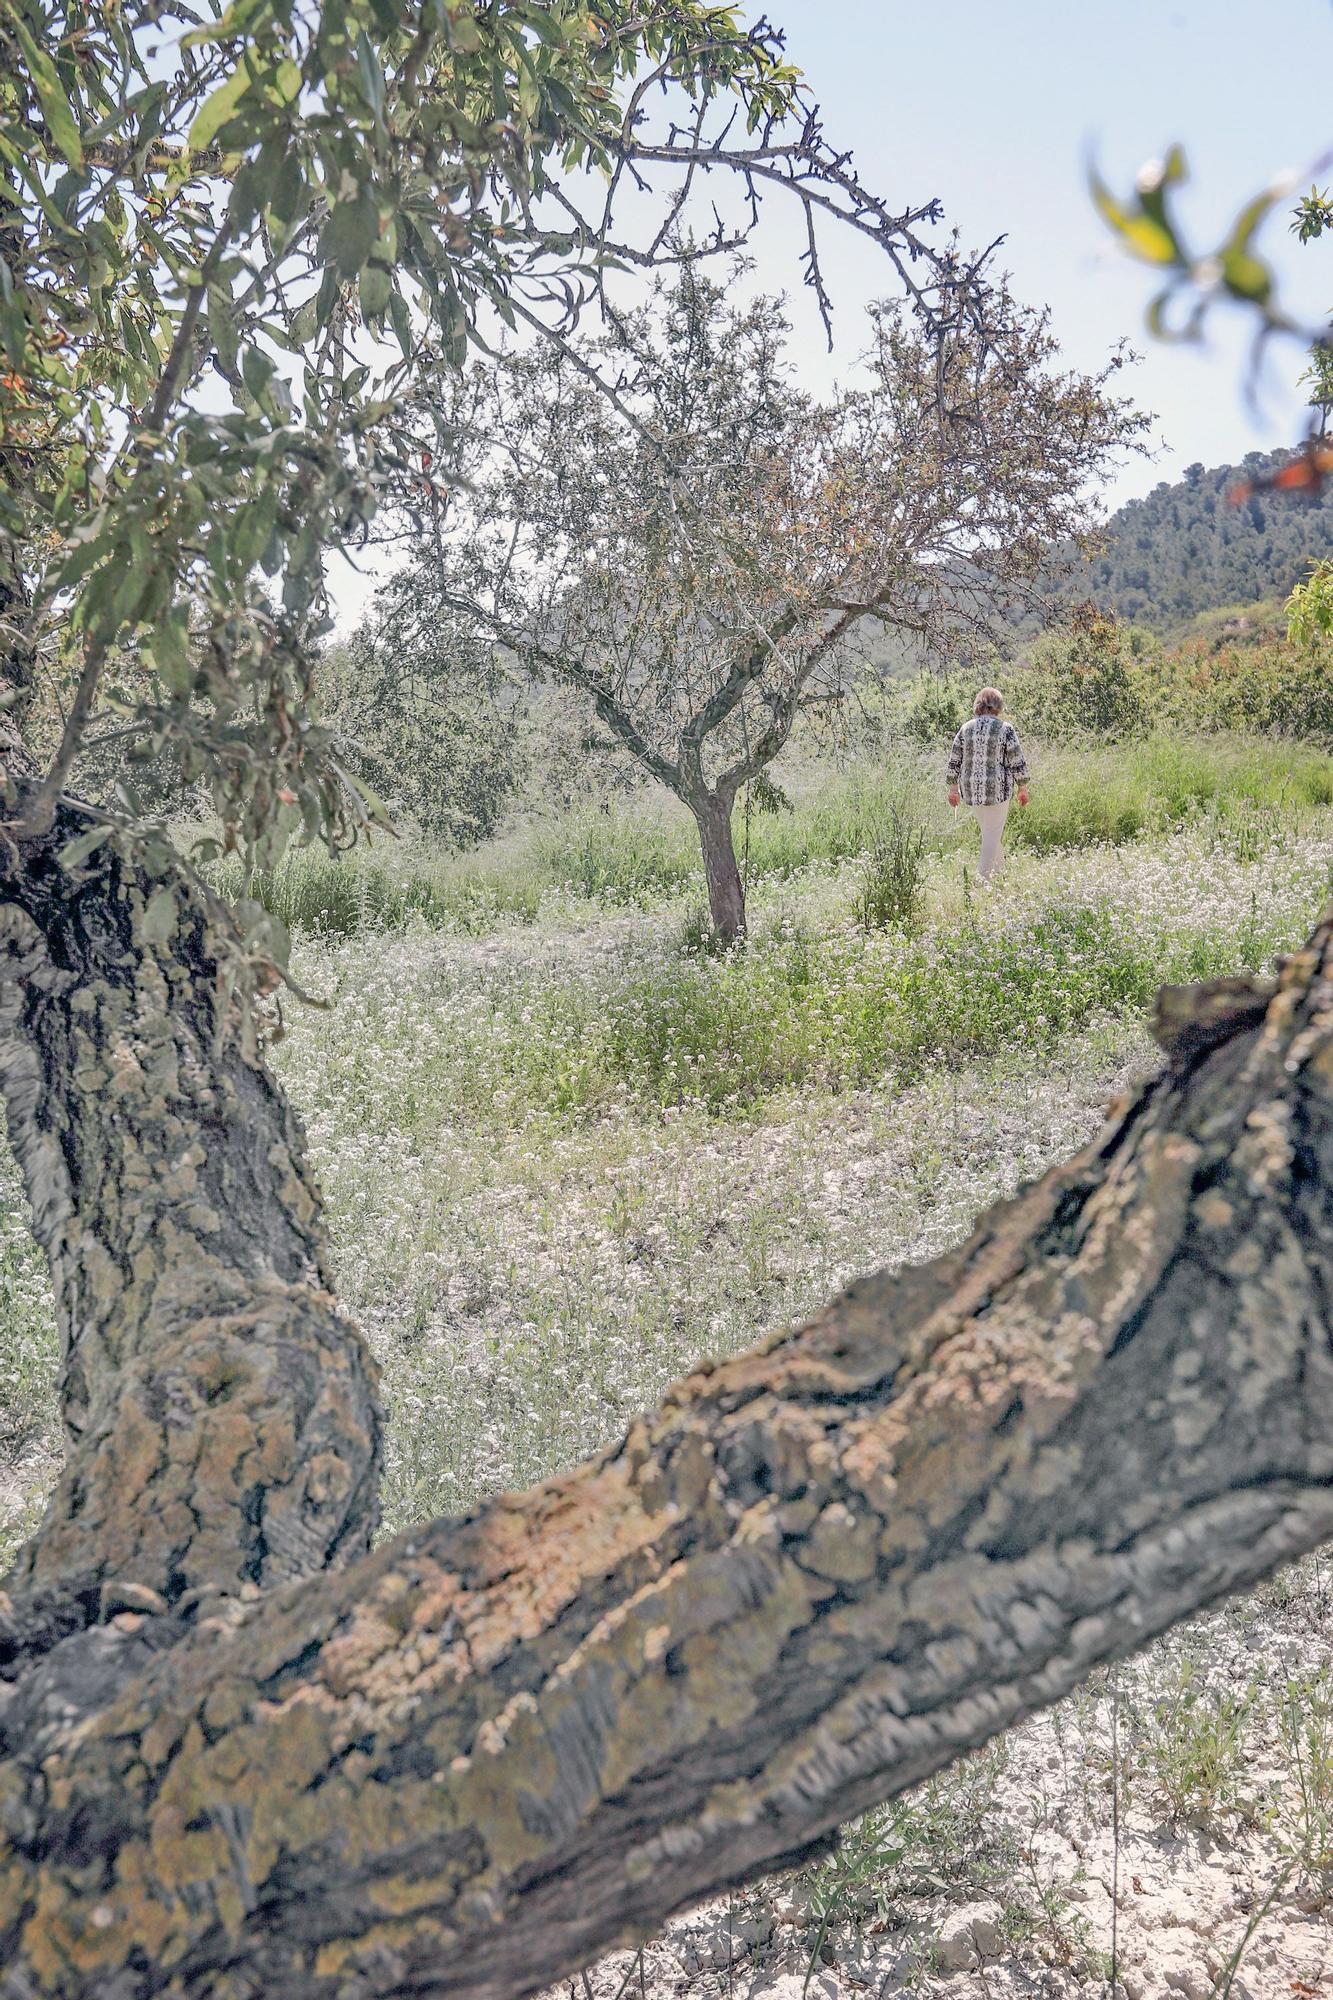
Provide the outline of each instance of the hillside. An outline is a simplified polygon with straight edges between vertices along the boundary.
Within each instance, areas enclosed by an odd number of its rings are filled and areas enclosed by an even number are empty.
[[[1262,475],[1291,455],[1251,453],[1240,466],[1190,467],[1178,484],[1159,483],[1146,497],[1126,503],[1109,519],[1105,551],[1060,583],[1059,597],[1068,602],[1090,597],[1103,609],[1169,636],[1203,613],[1285,596],[1302,576],[1310,559],[1333,553],[1333,490],[1311,500],[1288,495],[1259,495],[1237,504],[1227,497],[1239,479]]]
[[[1258,478],[1289,460],[1292,453],[1249,453],[1240,465],[1191,466],[1179,483],[1159,483],[1146,497],[1125,503],[1107,519],[1101,553],[1066,573],[1052,568],[1045,595],[1047,612],[1014,613],[1005,620],[1010,636],[1001,651],[1022,647],[1072,605],[1086,600],[1168,640],[1195,637],[1231,641],[1272,637],[1286,627],[1281,605],[1312,559],[1333,554],[1333,486],[1317,497],[1262,493],[1238,504],[1228,497],[1240,481]],[[887,631],[866,621],[864,651],[883,680],[910,680],[925,667],[946,668],[958,657],[953,647],[926,644],[906,631]],[[976,577],[966,574],[966,583],[975,591]]]

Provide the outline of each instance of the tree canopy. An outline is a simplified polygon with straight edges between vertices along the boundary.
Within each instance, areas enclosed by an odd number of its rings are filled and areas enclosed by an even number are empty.
[[[1114,391],[1119,355],[1097,376],[1064,369],[1047,318],[995,290],[984,335],[966,321],[937,335],[895,299],[871,309],[860,371],[850,386],[818,400],[796,386],[782,301],[744,297],[744,270],[713,277],[683,245],[680,272],[600,336],[505,350],[458,375],[425,380],[400,422],[417,425],[429,478],[406,481],[395,509],[412,556],[394,580],[379,618],[379,642],[419,659],[442,630],[460,663],[497,650],[537,680],[577,690],[615,744],[688,806],[698,820],[715,927],[727,939],[744,927],[743,897],[729,830],[733,800],[782,749],[801,715],[844,703],[871,627],[888,627],[942,648],[991,636],[1003,611],[1034,603],[1054,549],[1077,548],[1095,526],[1095,477],[1139,439],[1147,421]]]

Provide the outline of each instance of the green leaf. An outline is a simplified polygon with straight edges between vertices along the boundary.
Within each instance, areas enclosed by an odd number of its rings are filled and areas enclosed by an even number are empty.
[[[81,169],[84,162],[83,146],[78,123],[52,60],[40,47],[16,10],[11,7],[8,11],[10,26],[21,47],[42,112],[54,143],[72,168]]]
[[[187,143],[191,151],[207,151],[218,131],[232,118],[251,86],[252,78],[246,62],[243,57],[233,74],[204,101],[191,126]]]
[[[389,269],[378,260],[373,260],[362,270],[359,280],[359,295],[362,314],[368,320],[378,319],[390,305],[391,283]]]
[[[1164,222],[1145,212],[1141,204],[1132,209],[1125,206],[1112,193],[1094,168],[1089,171],[1090,190],[1097,210],[1130,251],[1145,261],[1159,265],[1181,262],[1183,254],[1173,232]]]
[[[391,289],[388,306],[391,323],[405,359],[410,359],[413,349],[410,315],[407,305],[400,291],[396,287]]]
[[[277,67],[268,86],[270,93],[275,96],[282,105],[289,106],[298,100],[303,79],[300,67],[292,58],[284,58]]]
[[[377,120],[382,119],[385,100],[385,86],[383,72],[378,58],[369,38],[363,31],[357,38],[357,71],[363,97]]]
[[[1262,305],[1270,299],[1273,289],[1272,273],[1266,264],[1252,254],[1229,246],[1222,255],[1222,272],[1224,285],[1233,295],[1248,302]]]
[[[177,925],[177,900],[175,887],[169,883],[159,885],[150,896],[139,926],[141,939],[145,943],[165,943],[172,937]]]
[[[470,9],[465,3],[449,10],[448,37],[453,50],[465,53],[477,53],[483,46],[482,36]]]
[[[306,207],[306,187],[302,161],[298,153],[294,149],[286,153],[274,178],[270,205],[274,215],[286,223],[293,223]]]
[[[319,328],[320,320],[317,297],[312,297],[298,307],[292,317],[288,331],[288,339],[294,349],[303,348],[313,340]]]
[[[241,371],[246,387],[258,402],[262,402],[275,370],[275,362],[263,350],[252,344],[247,346],[242,357]]]
[[[321,249],[326,260],[336,266],[344,277],[354,277],[366,263],[378,239],[379,219],[377,206],[369,190],[363,188],[353,200],[337,204],[330,214],[321,238]]]
[[[81,867],[98,847],[109,837],[112,829],[102,824],[89,828],[62,846],[57,857],[60,866],[68,872]]]

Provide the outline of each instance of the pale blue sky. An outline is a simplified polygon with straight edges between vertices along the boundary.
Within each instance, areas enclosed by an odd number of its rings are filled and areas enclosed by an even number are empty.
[[[789,50],[821,100],[830,137],[852,146],[866,182],[904,204],[937,193],[969,245],[1005,234],[1003,257],[1021,297],[1049,305],[1071,361],[1095,367],[1119,335],[1128,335],[1145,359],[1127,380],[1139,402],[1158,413],[1165,450],[1154,464],[1127,467],[1112,498],[1143,491],[1197,459],[1212,464],[1298,437],[1304,413],[1291,387],[1303,364],[1295,345],[1274,346],[1259,415],[1247,411],[1241,393],[1245,332],[1238,318],[1219,323],[1206,351],[1149,342],[1141,322],[1153,275],[1116,251],[1088,201],[1083,165],[1091,146],[1111,187],[1127,192],[1140,165],[1179,139],[1193,172],[1181,206],[1198,249],[1212,248],[1243,201],[1284,168],[1310,168],[1333,142],[1325,85],[1333,52],[1333,6],[1320,0],[1062,0],[774,0],[770,12],[787,29]],[[1288,202],[1270,220],[1263,242],[1282,269],[1290,301],[1315,317],[1333,307],[1333,241],[1301,248],[1287,233]],[[853,345],[856,300],[878,284],[870,247],[829,237],[828,264],[847,306],[839,345]],[[818,342],[801,317],[812,369]]]

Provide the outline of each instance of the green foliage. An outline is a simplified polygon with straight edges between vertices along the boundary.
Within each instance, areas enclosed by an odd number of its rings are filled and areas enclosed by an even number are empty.
[[[333,733],[336,753],[364,787],[388,806],[395,821],[406,819],[425,837],[451,847],[471,846],[495,834],[526,772],[520,738],[522,699],[488,654],[478,655],[447,622],[409,639],[388,627],[362,627],[346,645],[330,647],[318,663],[317,684],[320,718]]]
[[[1027,810],[1010,814],[1006,837],[1010,845],[1048,851],[1144,839],[1196,820],[1222,835],[1267,810],[1293,814],[1333,802],[1333,764],[1317,751],[1244,740],[1212,740],[1164,733],[1116,750],[1088,750],[1064,758],[1045,756]]]
[[[1154,651],[1150,637],[1098,612],[1094,605],[1076,605],[1064,628],[1041,637],[1029,651],[1025,668],[1009,677],[1011,706],[1022,713],[1025,728],[1045,740],[1078,739],[1106,742],[1144,735],[1149,725],[1149,709],[1141,667]]]
[[[1284,1780],[1278,1795],[1274,1823],[1284,1847],[1305,1874],[1333,1898],[1333,1670],[1326,1668],[1290,1678],[1281,1691],[1278,1704],[1278,1733]]]
[[[1292,330],[1278,300],[1276,274],[1257,249],[1256,240],[1262,225],[1287,192],[1283,182],[1276,182],[1245,202],[1222,241],[1205,255],[1190,251],[1176,209],[1176,191],[1189,177],[1183,148],[1173,144],[1163,159],[1147,162],[1137,175],[1133,192],[1124,200],[1115,196],[1094,167],[1088,178],[1095,207],[1125,251],[1163,273],[1165,282],[1150,301],[1146,315],[1148,329],[1156,338],[1199,338],[1210,310],[1220,299],[1238,303],[1254,312],[1262,330]],[[1173,325],[1170,316],[1176,306],[1184,306],[1183,316]]]
[[[1325,643],[1299,644],[1278,640],[1257,644],[1187,644],[1145,663],[1142,691],[1151,717],[1158,726],[1200,730],[1222,730],[1333,746],[1333,645]]]
[[[998,672],[1014,717],[1037,739],[1052,742],[1130,741],[1160,731],[1209,732],[1297,739],[1333,746],[1333,600],[1326,571],[1316,564],[1307,583],[1295,587],[1286,607],[1290,638],[1266,630],[1239,614],[1196,636],[1167,646],[1145,631],[1085,607],[1029,645],[1015,664]]]
[[[1217,1828],[1228,1820],[1253,1816],[1256,1798],[1250,1784],[1249,1733],[1257,1698],[1253,1686],[1237,1692],[1209,1687],[1200,1677],[1198,1663],[1188,1655],[1182,1657],[1136,1728],[1133,1754],[1153,1802],[1163,1808],[1173,1823]]]
[[[1333,541],[1333,485],[1300,497],[1234,496],[1246,482],[1255,485],[1291,461],[1291,453],[1253,453],[1238,466],[1189,466],[1180,481],[1159,483],[1148,495],[1123,504],[1107,521],[1100,551],[1051,584],[1052,596],[1066,604],[1085,598],[1120,619],[1167,636],[1183,633],[1193,620],[1220,607],[1252,607],[1261,600],[1284,597]]]
[[[1290,225],[1291,230],[1302,244],[1318,239],[1333,222],[1333,202],[1327,189],[1321,190],[1313,184],[1308,193],[1299,199]]]
[[[896,926],[909,933],[919,928],[924,909],[928,845],[928,831],[906,806],[891,806],[883,823],[877,828],[861,867],[861,877],[855,907],[858,922],[866,932]]]
[[[1333,561],[1324,558],[1311,563],[1308,577],[1293,587],[1286,606],[1288,635],[1299,647],[1313,649],[1333,637]]]
[[[970,714],[975,690],[958,675],[930,671],[921,673],[912,684],[902,715],[901,728],[907,740],[924,746],[950,743]]]

